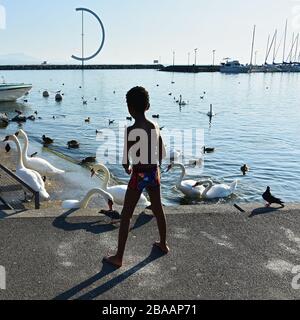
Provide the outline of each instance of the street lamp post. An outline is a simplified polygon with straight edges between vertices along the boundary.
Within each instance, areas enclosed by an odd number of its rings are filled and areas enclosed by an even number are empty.
[[[215,54],[216,50],[213,50],[213,67],[215,64]]]
[[[197,64],[197,52],[198,48],[196,48],[194,49],[195,55],[195,67]]]

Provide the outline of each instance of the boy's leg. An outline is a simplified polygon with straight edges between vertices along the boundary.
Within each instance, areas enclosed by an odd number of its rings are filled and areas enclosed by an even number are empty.
[[[118,245],[118,249],[116,255],[104,258],[105,261],[112,264],[117,267],[121,267],[122,265],[123,258],[129,231],[130,222],[136,206],[140,198],[141,194],[139,190],[128,189],[126,193],[123,210],[122,210],[120,227],[119,232]]]
[[[155,245],[159,247],[162,251],[162,252],[167,253],[169,252],[169,247],[167,246],[166,235],[166,219],[161,200],[161,190],[160,186],[155,186],[157,187],[149,187],[148,186],[147,191],[149,195],[151,203],[151,208],[157,220],[157,222],[160,238],[160,242],[156,242]]]

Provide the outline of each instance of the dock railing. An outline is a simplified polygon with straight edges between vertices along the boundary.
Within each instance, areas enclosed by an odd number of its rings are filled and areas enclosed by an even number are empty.
[[[0,200],[3,204],[11,209],[14,209],[10,203],[10,200],[15,201],[19,192],[23,191],[26,199],[26,191],[32,194],[34,198],[35,209],[40,209],[40,199],[39,192],[35,191],[28,185],[22,180],[18,177],[10,170],[1,164],[0,165]],[[6,195],[8,195],[8,200]]]

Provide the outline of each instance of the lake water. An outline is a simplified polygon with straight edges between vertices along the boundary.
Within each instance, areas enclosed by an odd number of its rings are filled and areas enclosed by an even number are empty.
[[[223,201],[261,201],[261,195],[269,184],[274,194],[281,197],[287,202],[298,202],[300,197],[300,102],[300,93],[299,88],[300,74],[256,74],[224,75],[217,73],[184,74],[176,73],[165,73],[152,70],[88,70],[83,73],[79,71],[5,71],[1,73],[8,82],[28,82],[33,84],[33,89],[27,98],[29,103],[23,103],[21,98],[18,104],[0,104],[0,112],[6,112],[13,118],[15,109],[22,109],[26,115],[31,115],[36,109],[42,119],[34,122],[28,121],[23,126],[31,141],[33,150],[38,150],[41,145],[41,136],[44,134],[56,140],[52,148],[57,151],[78,160],[95,154],[100,142],[96,140],[95,130],[108,129],[108,119],[124,121],[128,115],[125,99],[126,92],[133,86],[142,85],[148,89],[151,99],[151,109],[148,115],[160,114],[159,125],[169,129],[177,128],[182,129],[204,129],[205,146],[216,147],[215,153],[205,155],[204,168],[188,168],[186,172],[194,178],[211,177],[213,181],[229,183],[236,179],[240,180],[235,196]],[[184,196],[173,188],[180,174],[179,170],[163,175],[163,198],[167,205],[190,202]],[[118,181],[127,182],[128,178],[120,165],[108,166]],[[82,144],[78,150],[69,150],[66,145],[67,141],[77,139]],[[0,129],[0,136],[15,132],[19,125],[12,123],[5,129]],[[180,109],[173,99],[181,94],[188,104]],[[207,114],[211,102],[217,114],[210,125]],[[64,91],[64,100],[60,103],[54,102],[54,93],[58,90]],[[241,176],[240,168],[245,162],[252,169],[246,177]],[[50,156],[57,166],[64,167],[61,158]],[[48,99],[41,97],[44,88],[52,92]],[[85,185],[85,180],[80,173],[79,185]],[[91,124],[83,122],[86,117],[91,117]],[[83,106],[82,96],[89,102]],[[118,131],[116,124],[110,127]],[[72,172],[74,179],[76,181],[76,172]],[[204,99],[199,98],[206,91]],[[90,179],[87,170],[86,179]]]

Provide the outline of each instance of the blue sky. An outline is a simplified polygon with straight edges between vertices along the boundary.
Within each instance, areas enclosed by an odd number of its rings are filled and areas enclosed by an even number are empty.
[[[202,63],[212,63],[212,50],[216,48],[216,58],[218,62],[225,57],[232,57],[237,58],[244,62],[248,62],[250,58],[251,37],[253,25],[257,24],[256,50],[258,50],[258,60],[262,62],[265,52],[268,33],[273,33],[276,27],[282,35],[284,27],[285,19],[289,17],[289,40],[293,31],[300,32],[297,22],[300,15],[300,0],[253,0],[249,1],[241,0],[186,0],[182,1],[160,0],[101,0],[42,0],[0,0],[0,5],[4,6],[6,11],[6,30],[0,30],[0,54],[21,53],[52,62],[69,62],[72,54],[80,55],[80,43],[81,23],[80,14],[75,12],[75,7],[87,7],[98,13],[105,26],[107,38],[103,51],[92,63],[150,63],[161,56],[161,62],[165,64],[172,64],[172,51],[176,51],[176,64],[186,64],[188,59],[188,52],[191,52],[191,60],[193,60],[193,49],[198,47],[198,61]],[[87,54],[92,54],[98,47],[100,31],[96,21],[93,17],[86,16],[86,48]]]

